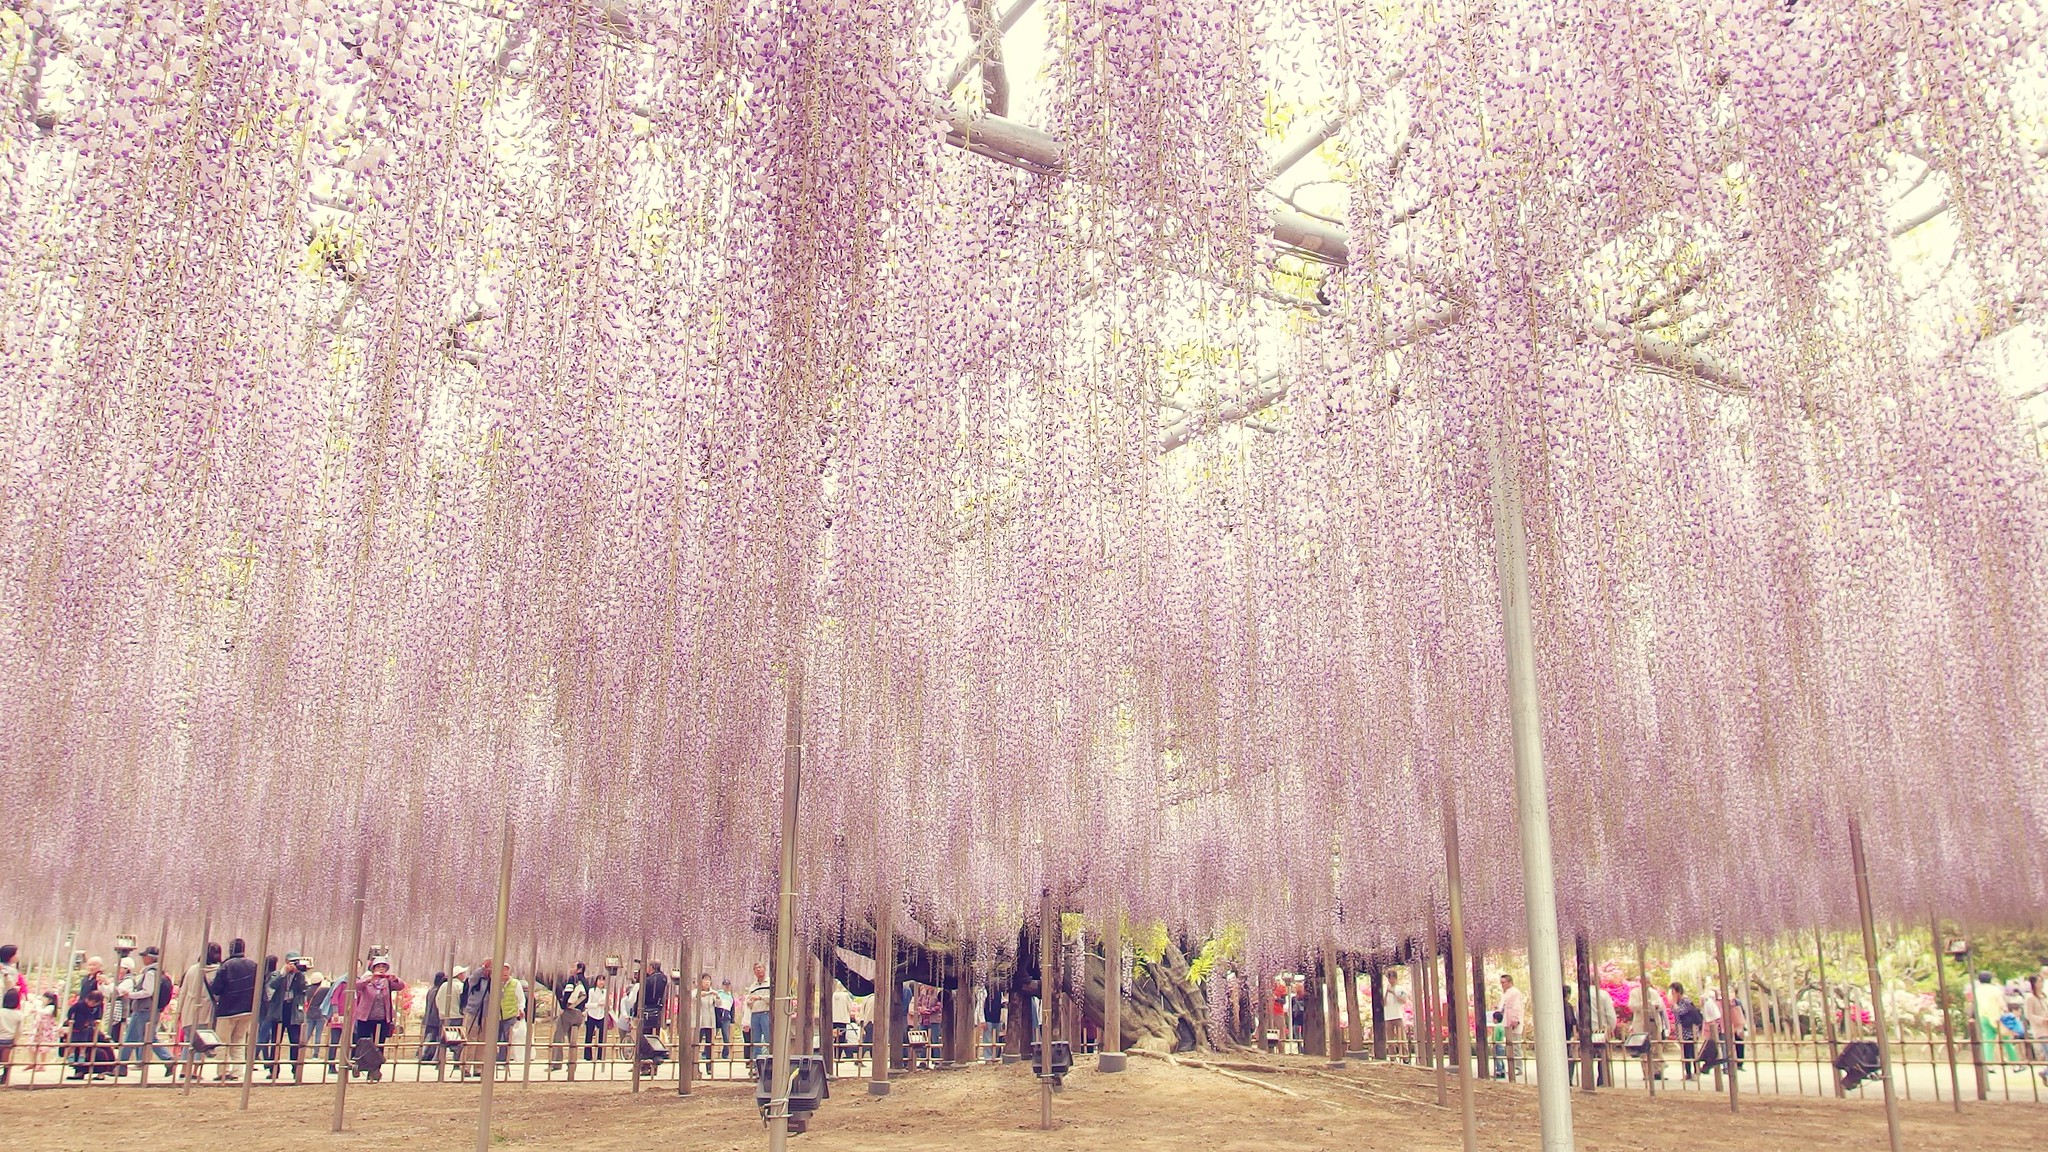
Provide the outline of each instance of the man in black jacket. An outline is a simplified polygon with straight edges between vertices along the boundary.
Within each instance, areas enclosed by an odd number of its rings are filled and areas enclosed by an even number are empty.
[[[229,959],[222,963],[207,983],[216,1005],[215,1029],[222,1045],[223,1063],[219,1079],[232,1080],[237,1078],[234,1068],[242,1062],[240,1058],[252,1039],[252,1024],[258,980],[257,965],[246,956],[246,943],[237,937],[231,942]]]
[[[668,980],[658,960],[647,960],[646,973],[642,980],[637,1008],[641,1024],[641,1039],[638,1059],[651,1062],[657,1069],[659,1064],[645,1038],[659,1035],[666,1004],[668,989]]]

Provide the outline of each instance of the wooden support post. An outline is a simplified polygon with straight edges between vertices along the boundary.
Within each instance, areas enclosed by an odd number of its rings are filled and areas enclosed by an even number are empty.
[[[266,976],[262,967],[267,952],[274,909],[275,883],[274,878],[268,886],[260,925],[255,962],[258,974],[252,993],[251,1014],[254,1025],[249,1042],[245,1045],[244,1072],[240,1095],[239,1110],[247,1112],[254,1078],[255,1052],[261,1033]],[[160,979],[167,978],[160,969]],[[149,1053],[145,1052],[144,1057],[146,1062]]]
[[[1956,1055],[1953,1016],[1950,1009],[1946,971],[1945,941],[1937,918],[1930,909],[1930,941],[1937,971],[1937,1004],[1942,1020],[1947,1060],[1951,1083],[1951,1097],[1955,1111],[1961,1113],[1960,1083]]]
[[[505,976],[506,941],[509,913],[514,846],[511,812],[508,802],[504,821],[491,972],[484,988],[486,999],[480,1022],[483,1035],[467,1038],[467,1046],[482,1044],[479,1065],[482,1073],[476,1146],[477,1152],[490,1152],[493,1087],[496,1079],[496,1057],[497,1035],[502,1016],[501,1007]]]
[[[1445,1062],[1439,1046],[1438,1034],[1441,1029],[1443,1010],[1441,991],[1437,986],[1441,978],[1438,962],[1438,931],[1431,900],[1428,927],[1428,945],[1424,966],[1430,1009],[1430,1058],[1435,1074],[1437,1102],[1439,1107],[1448,1107],[1448,1089]]]
[[[648,951],[647,942],[644,935],[638,955],[632,959],[638,980],[630,1031],[630,1078],[631,1092],[637,1094],[641,1089],[640,1054],[644,1037],[645,1005],[648,992]]]
[[[1371,1042],[1373,1060],[1383,1060],[1387,1059],[1386,1038],[1385,990],[1384,967],[1375,959],[1369,969],[1369,991],[1372,1029]],[[1264,993],[1262,988],[1261,997],[1263,1003]]]
[[[1581,1091],[1589,1094],[1595,1091],[1595,1067],[1592,1016],[1592,1003],[1593,985],[1590,979],[1590,946],[1586,933],[1582,930],[1574,934],[1574,953],[1578,1011],[1578,1035],[1576,1039],[1579,1051]]]
[[[895,1037],[891,1023],[898,991],[895,970],[894,914],[896,901],[892,894],[879,898],[876,914],[876,938],[875,973],[869,1033],[872,1054],[869,1093],[875,1096],[885,1096],[891,1092],[890,1075]],[[1012,1032],[1028,1028],[1028,1016],[1019,1018],[1013,1011],[1011,1023]]]
[[[533,1046],[537,1024],[537,1006],[538,942],[536,936],[530,940],[529,965],[527,976],[527,990],[523,1020],[526,1026],[526,1038],[522,1048],[522,1086],[530,1085]]]
[[[768,1116],[771,1152],[785,1152],[787,1146],[792,1027],[795,1015],[796,959],[796,881],[798,824],[802,771],[804,676],[801,652],[793,652],[786,682],[785,713],[785,743],[778,913],[776,923],[776,948],[772,977],[774,1002],[771,1020],[771,1078]]]
[[[1106,919],[1103,941],[1105,972],[1105,983],[1102,1038],[1098,1055],[1097,1070],[1104,1073],[1123,1072],[1127,1065],[1127,1057],[1123,1050],[1121,1038],[1122,912],[1119,904],[1112,907]]]
[[[699,995],[689,942],[685,940],[679,943],[675,978],[678,990],[677,1015],[679,1039],[683,1041],[675,1055],[677,1061],[679,1098],[690,1096],[698,1062],[709,1045],[698,1046]]]
[[[1341,1015],[1342,1003],[1340,987],[1341,976],[1334,940],[1326,938],[1323,950],[1321,991],[1325,1005],[1326,1060],[1329,1067],[1343,1067],[1345,1046]]]
[[[1052,1103],[1052,1084],[1053,1038],[1056,1009],[1053,942],[1059,928],[1050,884],[1043,888],[1041,897],[1039,950],[1040,956],[1040,1023],[1039,1034],[1041,1118],[1041,1130],[1050,1130],[1053,1126]]]
[[[1733,1023],[1735,1008],[1730,989],[1723,931],[1718,926],[1713,936],[1720,992],[1721,1006],[1718,1034],[1720,1060],[1716,1067],[1717,1088],[1724,1067],[1727,1073],[1727,1090],[1731,1114],[1739,1112],[1739,1077],[1734,1062],[1734,1032]]]
[[[334,1054],[338,1071],[331,1131],[337,1133],[344,1131],[346,1093],[353,1063],[352,1039],[354,1007],[360,984],[359,969],[362,946],[362,928],[366,899],[367,871],[367,854],[359,850],[349,951],[342,964],[341,971],[346,982],[343,1015],[344,1024],[339,1044],[346,1046],[344,1051]]]
[[[1461,993],[1466,947],[1458,829],[1455,805],[1447,788],[1443,797],[1443,830],[1448,883],[1450,950],[1445,977],[1450,991],[1450,1031],[1458,1072],[1463,1152],[1477,1152],[1477,1141],[1470,1036],[1465,1027],[1465,998]]]
[[[1868,979],[1870,984],[1873,1016],[1872,1023],[1877,1045],[1890,1152],[1902,1152],[1902,1147],[1894,1069],[1890,1051],[1890,1039],[1886,1032],[1881,975],[1879,971],[1877,945],[1864,844],[1859,822],[1853,816],[1849,821],[1849,837]]]
[[[1479,1055],[1476,1065],[1476,1076],[1482,1080],[1491,1078],[1491,1068],[1488,1056],[1488,990],[1485,978],[1483,949],[1472,949],[1470,960],[1471,969],[1470,984],[1473,1009],[1473,1033],[1475,1048]]]
[[[1364,1016],[1358,989],[1358,972],[1355,966],[1340,967],[1340,978],[1344,1001],[1344,1012],[1346,1023],[1346,1035],[1345,1050],[1348,1055],[1365,1055],[1364,1029]]]
[[[1639,972],[1638,987],[1638,1004],[1633,1025],[1646,1037],[1644,1047],[1644,1076],[1647,1090],[1650,1097],[1655,1097],[1658,1073],[1655,1047],[1663,1031],[1662,1012],[1652,988],[1646,958],[1646,949],[1640,938],[1635,945]]]

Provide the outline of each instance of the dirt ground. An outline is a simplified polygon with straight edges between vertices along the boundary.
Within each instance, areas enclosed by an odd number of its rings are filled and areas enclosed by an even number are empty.
[[[1304,1058],[1201,1067],[1133,1056],[1129,1072],[1109,1077],[1078,1069],[1055,1100],[1055,1131],[1040,1132],[1037,1086],[1025,1067],[983,1067],[911,1075],[887,1098],[871,1098],[861,1083],[842,1083],[794,1147],[802,1152],[954,1149],[1130,1149],[1217,1152],[1240,1149],[1458,1149],[1460,1142],[1455,1081],[1447,1110],[1437,1108],[1432,1075],[1403,1067],[1356,1065],[1333,1071]],[[401,1152],[463,1152],[474,1147],[477,1086],[357,1084],[349,1092],[347,1133],[329,1134],[334,1097],[327,1088],[257,1088],[250,1113],[236,1111],[239,1092],[208,1089],[185,1096],[166,1089],[0,1091],[0,1143],[37,1152],[93,1152],[125,1146],[160,1152],[304,1152],[314,1149]],[[672,1088],[633,1095],[621,1084],[498,1086],[492,1145],[603,1152],[656,1149],[761,1149],[767,1141],[747,1086],[721,1083],[679,1100]],[[1879,1103],[1807,1099],[1743,1100],[1741,1116],[1729,1116],[1723,1098],[1670,1094],[1651,1100],[1636,1091],[1574,1097],[1578,1146],[1590,1152],[1648,1149],[1883,1149],[1884,1115]],[[1902,1104],[1906,1146],[1917,1149],[2048,1148],[2048,1105],[1968,1104],[1960,1118],[1946,1104]],[[1480,1145],[1489,1149],[1537,1147],[1534,1090],[1481,1083],[1477,1103]]]

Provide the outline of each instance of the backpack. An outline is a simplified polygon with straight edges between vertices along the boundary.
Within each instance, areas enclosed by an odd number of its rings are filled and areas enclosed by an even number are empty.
[[[1677,1016],[1678,1022],[1681,1026],[1689,1031],[1698,1029],[1704,1025],[1704,1019],[1703,1014],[1696,1004],[1689,999],[1681,1001]]]
[[[160,1013],[166,1009],[172,1000],[174,991],[171,981],[159,970],[158,988],[156,998],[156,1010]]]

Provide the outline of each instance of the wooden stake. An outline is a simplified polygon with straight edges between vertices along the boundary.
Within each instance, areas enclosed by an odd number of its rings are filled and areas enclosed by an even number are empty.
[[[1458,1072],[1462,1137],[1464,1152],[1476,1152],[1477,1147],[1470,1036],[1465,1028],[1465,998],[1461,993],[1466,947],[1456,806],[1446,788],[1443,799],[1443,829],[1448,885],[1450,945],[1451,951],[1446,979],[1450,990],[1451,1035]]]
[[[1121,981],[1121,932],[1122,916],[1121,905],[1115,905],[1106,918],[1104,938],[1105,990],[1104,997],[1104,1025],[1098,1060],[1098,1071],[1107,1074],[1125,1071],[1127,1059],[1121,1044],[1121,1010],[1122,1004]]]
[[[648,970],[651,953],[648,938],[643,934],[638,957],[634,960],[638,969],[639,987],[636,997],[632,1031],[631,1068],[631,1091],[636,1094],[641,1090],[640,1054],[644,1038],[650,977]]]
[[[1731,1114],[1739,1112],[1739,1077],[1734,1062],[1734,1038],[1733,1017],[1735,1008],[1730,992],[1723,931],[1717,927],[1714,934],[1714,944],[1720,989],[1721,1013],[1719,1025],[1720,1061],[1716,1066],[1717,1082],[1723,1069],[1727,1072],[1727,1090]]]
[[[240,1095],[239,1110],[248,1111],[254,1075],[256,1040],[260,1038],[264,987],[267,978],[262,969],[263,959],[267,954],[274,907],[275,883],[272,879],[267,891],[260,927],[255,961],[258,972],[255,988],[252,992],[252,1014],[256,1028],[252,1030],[251,1039],[245,1046],[244,1077]]]
[[[801,652],[794,652],[788,674],[785,701],[785,744],[776,948],[771,976],[773,1001],[771,1020],[771,1077],[768,1113],[771,1152],[785,1152],[787,1146],[792,1030],[795,1008],[796,955],[795,942],[797,842],[803,742],[803,669]]]
[[[347,982],[342,1014],[344,1023],[340,1043],[348,1046],[347,1051],[334,1053],[338,1071],[331,1131],[337,1133],[344,1131],[346,1091],[350,1080],[353,1055],[353,1012],[360,985],[357,969],[362,948],[362,927],[366,902],[367,868],[367,853],[359,852],[355,889],[353,921],[348,955],[345,959],[342,971]]]
[[[687,999],[678,1003],[678,1024],[688,1026],[687,1040],[678,1056],[678,1097],[692,1096],[691,1088],[699,1052],[695,1043],[698,1033],[697,1023],[699,1010],[697,981],[692,973],[692,957],[688,941],[683,941],[679,946],[677,979],[687,983]]]
[[[1639,975],[1639,1001],[1633,1024],[1641,1030],[1646,1037],[1643,1056],[1645,1081],[1649,1096],[1655,1097],[1657,1083],[1656,1042],[1663,1029],[1662,1014],[1652,989],[1646,959],[1646,949],[1640,938],[1636,944]],[[1657,1026],[1653,1031],[1648,1020],[1652,1012],[1657,1013]]]
[[[1041,902],[1040,969],[1040,1028],[1039,1032],[1041,1105],[1041,1129],[1052,1129],[1052,1046],[1056,1006],[1053,975],[1053,940],[1058,928],[1050,884],[1042,890]]]
[[[1593,990],[1589,975],[1590,961],[1590,946],[1586,933],[1582,930],[1574,934],[1574,952],[1578,1006],[1578,1035],[1576,1039],[1579,1046],[1581,1091],[1591,1095],[1595,1090],[1595,1063],[1592,1038],[1592,1014],[1591,1009]]]
[[[890,1094],[890,1067],[893,1061],[893,1029],[891,1024],[898,987],[895,977],[894,898],[890,896],[879,899],[876,915],[875,975],[869,1029],[871,1068],[868,1090],[871,1095],[884,1096]],[[1013,1031],[1020,1026],[1013,1017]]]
[[[482,1072],[476,1152],[490,1152],[493,1085],[496,1079],[496,1050],[505,975],[506,942],[514,853],[513,829],[509,803],[505,812],[491,974],[484,990],[486,1000],[481,1021],[482,1036],[468,1038],[470,1045],[481,1043],[484,1047],[479,1062]]]
[[[1488,1022],[1488,991],[1485,978],[1483,948],[1472,950],[1470,958],[1471,997],[1473,1008],[1473,1031],[1475,1050],[1480,1054],[1475,1066],[1477,1078],[1482,1080],[1491,1079],[1490,1063],[1487,1057]]]
[[[1338,965],[1334,940],[1326,938],[1323,951],[1321,994],[1325,1003],[1325,1037],[1327,1067],[1340,1067],[1344,1066],[1344,1034],[1340,1017],[1342,1000],[1340,988],[1341,972]]]
[[[1442,1014],[1442,990],[1437,986],[1442,977],[1438,965],[1438,935],[1432,898],[1430,906],[1428,930],[1428,947],[1424,969],[1428,986],[1430,1013],[1430,1058],[1435,1074],[1437,1101],[1438,1107],[1446,1107],[1448,1100],[1447,1072],[1437,1036]]]
[[[1951,1082],[1951,1097],[1955,1111],[1961,1113],[1960,1083],[1956,1057],[1953,1018],[1950,1011],[1946,973],[1945,941],[1941,932],[1938,919],[1930,909],[1930,938],[1937,971],[1938,1005],[1942,1019],[1947,1059]]]
[[[1375,960],[1369,968],[1369,991],[1372,1029],[1371,1042],[1373,1060],[1383,1060],[1387,1059],[1386,1038],[1385,983],[1383,965]],[[1261,989],[1262,1003],[1265,990]]]
[[[1849,839],[1858,900],[1867,973],[1871,990],[1873,1026],[1879,1051],[1879,1060],[1890,1152],[1902,1152],[1898,1107],[1890,1049],[1890,1041],[1885,1028],[1883,997],[1865,851],[1859,822],[1853,816],[1849,821]]]

